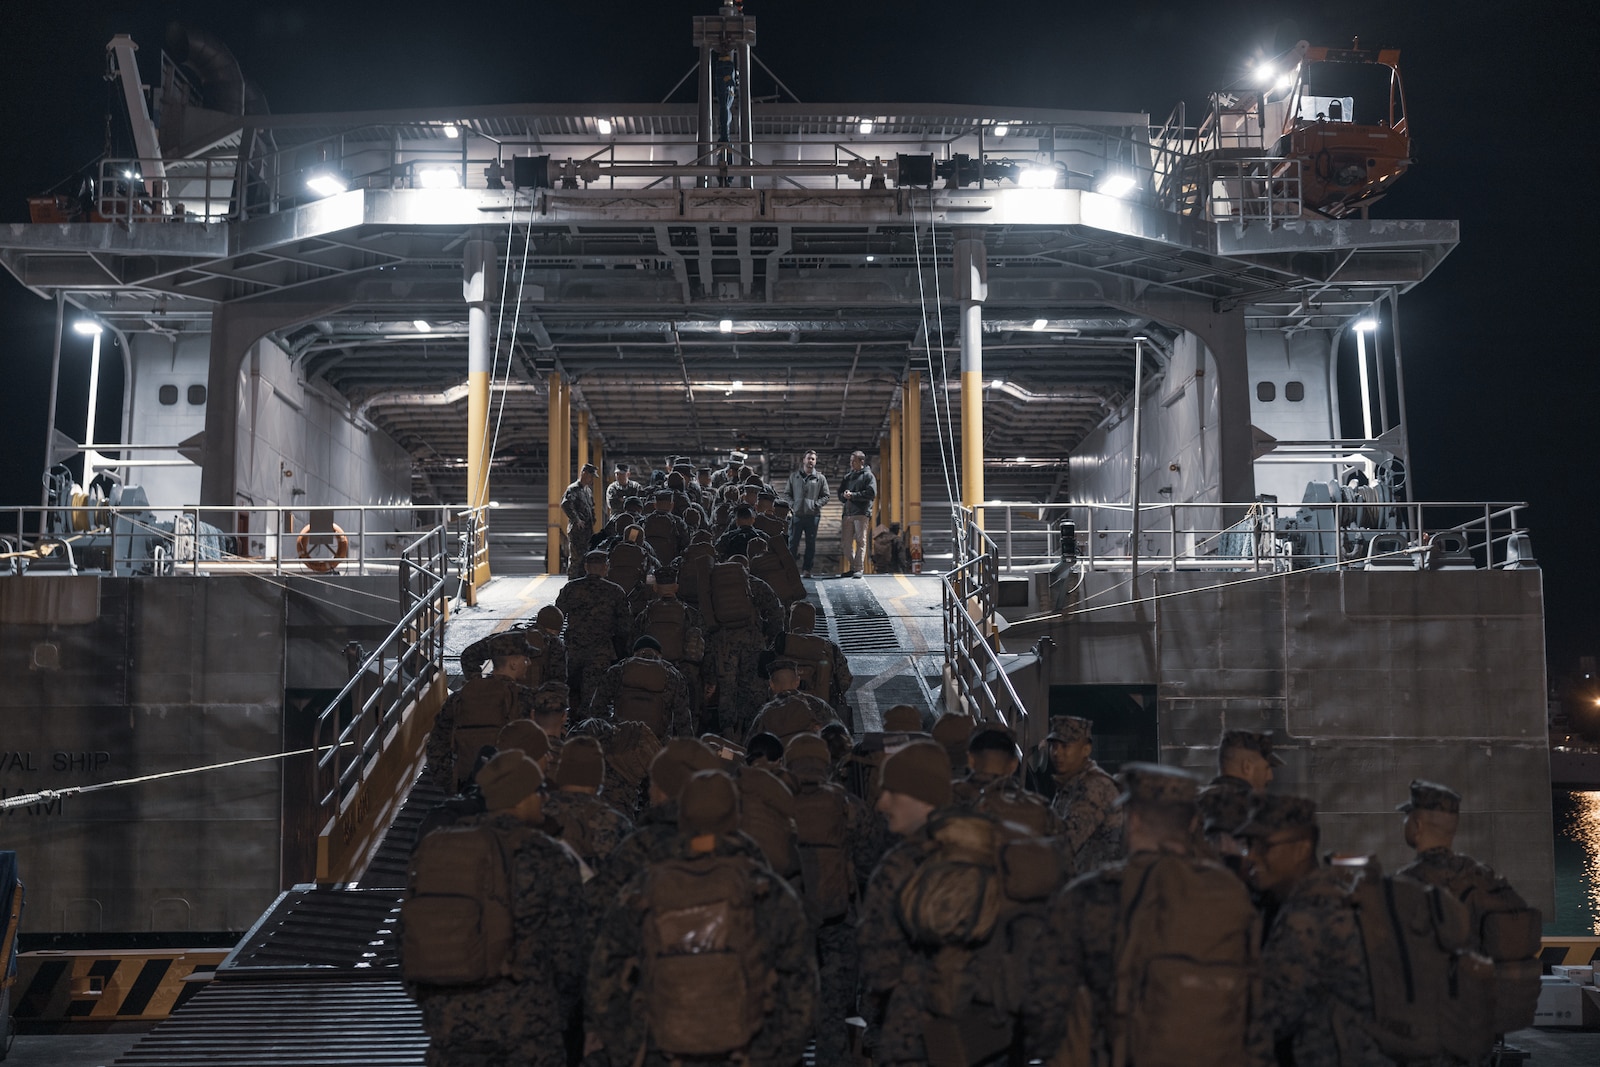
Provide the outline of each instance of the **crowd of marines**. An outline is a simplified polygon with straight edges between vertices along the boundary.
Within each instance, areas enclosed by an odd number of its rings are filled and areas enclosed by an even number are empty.
[[[648,493],[621,468],[605,495],[607,521],[593,537],[592,468],[569,491],[576,567],[553,606],[462,651],[463,687],[448,699],[428,740],[426,777],[452,795],[420,830],[412,895],[426,895],[436,835],[490,829],[504,854],[507,925],[494,973],[459,982],[401,958],[409,989],[423,1011],[431,1065],[770,1065],[829,1064],[1150,1067],[1171,1064],[1348,1067],[1479,1062],[1475,1049],[1408,1056],[1374,990],[1384,988],[1352,888],[1380,877],[1373,864],[1329,859],[1311,800],[1271,791],[1278,756],[1271,733],[1231,729],[1219,737],[1216,775],[1207,782],[1180,768],[1130,762],[1114,778],[1096,763],[1092,721],[1060,714],[1032,752],[1005,725],[899,705],[884,712],[880,729],[858,734],[845,695],[852,681],[843,651],[815,633],[815,607],[757,577],[750,560],[777,556],[767,573],[802,570],[789,546],[795,504],[735,464],[717,473],[669,466]],[[1489,868],[1453,850],[1461,797],[1441,784],[1416,780],[1400,809],[1415,861],[1381,884],[1414,883],[1472,914],[1460,959],[1482,959],[1479,911],[1521,902]],[[416,961],[462,932],[419,928],[420,907],[401,916]],[[799,487],[817,501],[812,456]]]

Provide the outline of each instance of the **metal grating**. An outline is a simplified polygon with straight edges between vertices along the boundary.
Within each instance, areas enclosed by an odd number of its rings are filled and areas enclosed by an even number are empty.
[[[402,892],[393,888],[367,890],[318,887],[306,885],[284,892],[217,969],[218,979],[261,976],[266,974],[353,973],[393,972],[398,967],[393,943]]]
[[[846,653],[894,652],[903,647],[887,614],[865,581],[842,579],[831,585],[822,598],[824,611],[834,639]]]
[[[147,1034],[126,1054],[114,1061],[113,1067],[213,1067],[218,1064],[242,1067],[423,1067],[428,1039],[422,1028],[420,1012],[397,980],[321,981],[320,980],[212,982],[181,1010]]]
[[[358,883],[362,889],[390,888],[403,889],[407,884],[410,857],[415,847],[416,833],[423,818],[446,797],[444,789],[419,779],[413,786],[406,800],[392,822],[384,838]]]

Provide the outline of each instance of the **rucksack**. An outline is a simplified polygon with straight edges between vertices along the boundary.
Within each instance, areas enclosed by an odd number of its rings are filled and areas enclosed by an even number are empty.
[[[756,617],[756,609],[751,596],[746,571],[742,565],[735,563],[715,563],[710,566],[707,581],[707,589],[710,612],[719,627],[740,626],[754,622]]]
[[[677,525],[674,521],[675,516],[670,513],[650,512],[645,518],[643,525],[645,539],[662,563],[669,563],[677,558],[679,554],[677,543]]]
[[[768,864],[779,876],[787,880],[801,874],[802,868],[798,846],[793,795],[784,783],[769,772],[756,767],[743,767],[738,775],[738,787],[742,802],[739,829],[756,842]]]
[[[927,947],[950,946],[972,947],[989,940],[1001,911],[1003,892],[996,858],[1000,841],[998,825],[984,816],[950,812],[929,821],[929,854],[902,886],[897,902],[901,922],[916,944]]]
[[[1404,878],[1391,878],[1369,865],[1348,894],[1359,924],[1366,953],[1375,1009],[1371,1031],[1383,1052],[1398,1061],[1422,1060],[1443,1054],[1474,1064],[1486,1056],[1493,1046],[1495,974],[1491,960],[1471,949],[1470,911],[1440,889]]]
[[[690,545],[681,556],[679,570],[679,598],[689,605],[697,607],[705,618],[708,625],[715,626],[715,619],[710,610],[708,588],[710,566],[715,565],[715,550],[711,544],[701,543]]]
[[[806,598],[807,594],[792,556],[781,542],[764,543],[765,548],[757,553],[753,539],[749,547],[750,573],[766,582],[786,606]]]
[[[638,545],[630,542],[622,542],[612,545],[608,553],[608,579],[621,587],[625,592],[632,594],[645,579],[645,550]]]
[[[1018,824],[1026,828],[1031,835],[1038,837],[1056,837],[1060,831],[1059,821],[1043,798],[1018,786],[1013,781],[999,780],[991,783],[981,790],[973,804],[974,809],[1004,822]]]
[[[519,715],[517,704],[518,684],[505,677],[490,677],[469,680],[460,692],[462,699],[457,712],[451,738],[454,761],[455,781],[449,784],[456,787],[465,779],[479,752],[485,746],[495,746],[503,727]]]
[[[665,738],[669,724],[667,720],[667,687],[670,681],[670,668],[661,660],[636,655],[623,662],[621,673],[621,686],[615,701],[615,717],[619,722],[636,721],[645,723],[658,738]]]
[[[709,855],[685,860],[668,860],[650,866],[639,898],[643,906],[641,980],[646,1022],[657,1047],[669,1056],[720,1056],[748,1048],[772,1005],[776,976],[763,957],[756,929],[757,864],[745,857]]]
[[[849,802],[843,790],[828,783],[803,783],[794,797],[794,818],[798,840],[804,904],[813,923],[841,918],[849,912],[856,884],[856,876],[848,846]]]
[[[1113,1067],[1230,1067],[1247,1061],[1247,1035],[1252,1009],[1257,1004],[1260,919],[1239,879],[1222,865],[1170,854],[1138,853],[1123,868],[1116,954],[1115,997],[1109,1022]]]
[[[515,625],[512,629],[521,634],[528,647],[527,659],[528,665],[524,683],[531,689],[536,689],[545,681],[548,662],[547,651],[547,636],[535,626],[530,625],[526,627]]]
[[[1471,890],[1462,899],[1469,909],[1482,953],[1492,961],[1495,975],[1494,1030],[1498,1035],[1532,1026],[1541,986],[1542,965],[1539,956],[1542,934],[1542,912],[1532,907],[1503,879],[1492,888]]]
[[[407,897],[401,905],[400,972],[407,981],[448,986],[479,984],[512,974],[513,920],[509,865],[517,843],[485,825],[448,826],[430,833],[420,841],[411,861]]]
[[[653,638],[661,645],[661,654],[664,659],[675,662],[685,660],[685,636],[687,628],[687,610],[685,605],[677,599],[661,597],[651,601],[645,610],[645,621],[642,633]]]
[[[783,655],[794,660],[799,670],[801,688],[818,696],[822,699],[831,701],[832,673],[832,658],[826,641],[817,635],[790,632],[784,634],[781,651]]]

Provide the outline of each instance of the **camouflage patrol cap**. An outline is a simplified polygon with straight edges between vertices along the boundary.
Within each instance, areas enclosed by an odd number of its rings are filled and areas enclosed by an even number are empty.
[[[504,725],[497,738],[496,747],[499,751],[520,750],[532,759],[536,761],[549,755],[551,751],[548,736],[532,719],[518,718]]]
[[[600,743],[591,737],[581,736],[570,739],[563,747],[555,775],[556,787],[576,786],[596,789],[604,782],[605,762]]]
[[[1220,778],[1201,790],[1196,800],[1205,833],[1231,833],[1247,820],[1252,793],[1248,784],[1237,778]]]
[[[790,607],[788,625],[791,632],[808,634],[814,631],[816,619],[816,607],[807,601],[797,601]]]
[[[565,615],[559,608],[552,604],[540,608],[535,618],[536,626],[542,630],[548,630],[559,631],[565,622]]]
[[[631,465],[627,463],[617,463],[614,468],[614,472],[631,473]]]
[[[732,778],[721,770],[704,769],[696,772],[683,784],[678,798],[679,804],[678,823],[680,831],[689,836],[709,834],[729,834],[738,829],[740,812],[740,799],[738,790]]]
[[[931,740],[917,740],[892,753],[882,764],[880,780],[884,791],[912,797],[936,808],[949,807],[953,798],[951,763],[943,746]]]
[[[598,474],[598,469],[594,463],[585,463],[581,469],[580,473]]]
[[[883,716],[883,729],[888,732],[919,732],[923,730],[922,716],[913,706],[906,704],[897,704],[888,709]]]
[[[1123,790],[1114,804],[1118,807],[1145,805],[1195,805],[1200,782],[1195,776],[1179,768],[1143,762],[1134,762],[1125,765],[1116,777]]]
[[[1310,798],[1272,794],[1253,797],[1246,821],[1233,831],[1234,836],[1244,838],[1261,838],[1287,834],[1309,836],[1317,827],[1316,804]]]
[[[1064,715],[1054,715],[1049,718],[1050,730],[1046,737],[1046,741],[1054,741],[1064,743],[1086,742],[1091,740],[1093,725],[1091,720],[1079,717]]]
[[[587,552],[585,556],[585,565],[604,564],[609,564],[609,556],[606,550],[602,549],[594,549]]]
[[[776,494],[770,490],[766,489],[762,489],[758,494],[758,500],[776,501]]]
[[[493,635],[488,642],[488,656],[492,660],[510,656],[528,656],[530,652],[525,636],[519,631],[508,631]]]
[[[1459,814],[1461,799],[1460,795],[1448,787],[1441,784],[1415,778],[1410,784],[1410,800],[1398,806],[1396,810],[1409,813],[1414,810],[1437,811],[1449,814]]]
[[[675,799],[691,776],[698,771],[714,769],[719,766],[719,759],[708,747],[697,740],[686,738],[675,738],[663,745],[651,762],[649,768],[652,785],[671,799]]]
[[[653,496],[654,502],[670,502],[674,500],[674,495],[672,489],[668,488],[660,488],[654,492]]]
[[[659,653],[663,650],[659,640],[647,634],[641,636],[634,640],[631,647],[631,651],[635,653],[645,650],[649,650]]]
[[[677,586],[679,582],[679,575],[676,567],[668,565],[659,568],[655,573],[654,579],[657,589],[667,586]]]
[[[803,780],[816,781],[826,777],[832,764],[832,758],[826,741],[820,735],[804,732],[789,739],[785,748],[784,767]]]
[[[519,750],[507,750],[499,753],[487,762],[478,772],[476,780],[488,811],[499,811],[514,807],[528,797],[538,792],[543,784],[543,775],[535,761]]]
[[[534,708],[537,713],[549,713],[568,710],[570,691],[566,684],[555,681],[543,682],[534,692]]]
[[[934,721],[931,731],[932,740],[944,747],[953,769],[967,766],[967,747],[975,722],[970,716],[955,714],[944,714]]]
[[[1237,729],[1225,730],[1220,739],[1218,747],[1219,752],[1240,748],[1256,752],[1263,756],[1272,767],[1284,766],[1284,761],[1273,752],[1274,740],[1271,732],[1262,732]]]

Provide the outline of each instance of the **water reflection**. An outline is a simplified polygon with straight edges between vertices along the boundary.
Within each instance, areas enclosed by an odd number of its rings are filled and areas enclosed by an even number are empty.
[[[1545,925],[1546,934],[1567,936],[1600,934],[1600,791],[1578,791],[1556,790],[1553,797],[1555,872],[1557,914],[1556,921]]]

